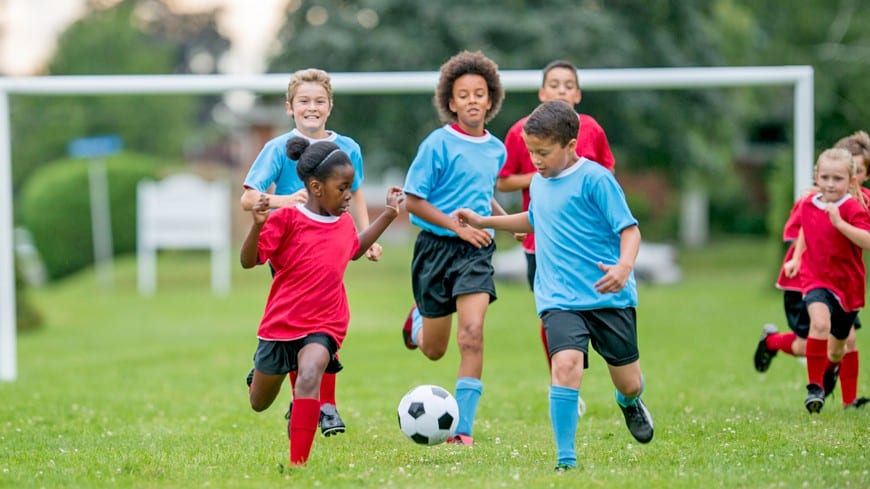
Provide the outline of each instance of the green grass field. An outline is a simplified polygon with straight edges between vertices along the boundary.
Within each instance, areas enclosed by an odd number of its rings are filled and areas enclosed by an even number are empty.
[[[649,445],[637,445],[623,424],[604,363],[593,353],[581,393],[589,408],[576,435],[580,470],[554,474],[555,452],[548,416],[548,377],[531,295],[524,284],[498,284],[499,299],[487,313],[484,391],[477,417],[474,447],[413,445],[397,428],[395,408],[403,394],[416,384],[435,383],[453,390],[458,357],[454,344],[443,360],[434,363],[402,347],[399,329],[411,303],[409,280],[410,245],[387,245],[383,263],[351,263],[347,276],[352,315],[350,331],[340,355],[346,368],[338,377],[338,401],[349,432],[330,438],[317,436],[307,468],[286,470],[288,451],[284,414],[291,395],[286,388],[268,411],[255,414],[248,405],[244,380],[256,342],[255,333],[269,284],[268,270],[234,270],[232,295],[223,299],[211,296],[207,255],[169,252],[160,257],[157,295],[142,299],[136,292],[135,261],[129,257],[116,262],[116,287],[111,291],[101,289],[90,272],[30,294],[47,319],[43,329],[18,336],[19,380],[0,384],[0,488],[87,488],[444,487],[497,488],[502,487],[775,488],[870,487],[870,409],[843,411],[838,391],[820,415],[810,416],[803,407],[805,368],[794,359],[779,355],[766,375],[754,372],[751,359],[762,323],[775,322],[782,328],[781,296],[771,285],[771,261],[779,260],[765,242],[732,241],[679,256],[686,279],[677,286],[640,286],[639,329],[642,363],[647,383],[645,400],[655,419],[656,437]],[[870,356],[864,355],[858,394],[870,395]],[[866,332],[859,332],[859,342],[867,348]]]

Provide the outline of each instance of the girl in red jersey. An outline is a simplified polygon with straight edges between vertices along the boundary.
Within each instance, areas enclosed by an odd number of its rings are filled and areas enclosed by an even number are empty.
[[[804,301],[799,276],[787,277],[782,268],[775,286],[784,292],[784,306],[786,318],[790,331],[778,332],[773,324],[766,324],[755,351],[754,364],[757,371],[765,372],[775,356],[779,351],[798,357],[804,357],[806,341],[809,332],[810,322]],[[862,327],[857,317],[846,341],[846,350],[841,362],[829,364],[825,371],[823,386],[826,398],[832,394],[839,378],[840,382],[843,408],[860,408],[869,403],[870,398],[857,396],[857,390],[859,367],[859,354],[855,331]],[[833,148],[848,149],[856,166],[856,178],[866,203],[870,203],[870,190],[862,184],[867,181],[870,170],[870,136],[864,131],[858,131],[837,141]],[[794,252],[794,243],[799,234],[800,225],[797,219],[797,211],[801,203],[799,199],[795,204],[783,229],[783,240],[790,244],[782,264],[792,259]],[[800,199],[810,198],[817,193],[817,188]]]
[[[287,142],[287,155],[298,162],[296,169],[308,192],[308,200],[303,204],[275,209],[270,212],[269,194],[261,194],[252,210],[253,224],[241,248],[240,258],[243,269],[268,262],[275,268],[275,274],[257,334],[259,341],[254,357],[254,371],[249,392],[251,408],[259,412],[269,407],[275,399],[287,374],[295,370],[298,375],[294,390],[294,403],[290,423],[290,465],[304,465],[308,459],[320,413],[319,392],[322,375],[345,337],[349,320],[349,310],[343,279],[348,262],[362,257],[398,214],[398,206],[405,200],[401,189],[393,186],[387,193],[386,210],[358,235],[352,218],[347,212],[351,200],[354,169],[348,156],[333,142],[312,142],[297,136]]]
[[[844,357],[846,341],[858,312],[864,306],[865,276],[862,249],[870,249],[870,217],[857,181],[855,164],[848,150],[838,148],[827,150],[819,156],[815,169],[815,181],[820,191],[811,198],[802,200],[797,212],[801,230],[795,246],[794,257],[783,266],[788,277],[799,275],[810,321],[810,328],[806,344],[808,382],[805,406],[810,413],[820,412],[825,402],[823,378],[828,363],[837,363]]]

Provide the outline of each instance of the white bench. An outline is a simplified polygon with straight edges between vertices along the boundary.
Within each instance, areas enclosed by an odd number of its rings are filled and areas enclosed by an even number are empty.
[[[230,192],[228,183],[220,181],[210,182],[192,174],[177,174],[160,181],[142,180],[137,184],[137,257],[138,287],[141,295],[153,295],[156,289],[156,258],[158,249],[211,249],[211,284],[213,292],[218,295],[228,294],[230,287],[230,246],[231,242],[230,227]]]

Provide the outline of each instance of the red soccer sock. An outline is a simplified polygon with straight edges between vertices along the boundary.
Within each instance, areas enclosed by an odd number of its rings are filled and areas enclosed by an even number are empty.
[[[842,402],[844,406],[851,405],[857,397],[857,382],[859,370],[859,356],[858,351],[852,351],[845,354],[842,359],[840,365],[839,376],[842,398]]]
[[[780,351],[790,355],[794,355],[792,348],[793,343],[797,337],[795,333],[791,332],[784,333],[775,333],[767,336],[765,341],[766,345],[769,350]]]
[[[809,337],[806,343],[806,351],[808,382],[819,386],[823,385],[824,370],[828,363],[827,354],[827,340],[814,338]]]
[[[335,398],[336,382],[336,374],[332,373],[324,373],[322,376],[319,395],[320,399],[320,404],[332,404],[337,406]]]
[[[290,439],[289,446],[290,456],[289,460],[291,465],[304,465],[308,460],[313,442],[320,414],[320,403],[317,399],[311,398],[298,398],[293,400],[293,408],[290,423]]]
[[[542,343],[546,357],[548,365],[548,371],[551,367],[551,360],[549,354],[548,343],[546,335],[546,331],[543,322],[541,322],[540,327],[540,335]]]

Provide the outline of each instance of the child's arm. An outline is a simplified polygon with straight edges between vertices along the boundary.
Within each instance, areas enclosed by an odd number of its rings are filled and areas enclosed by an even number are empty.
[[[528,212],[517,213],[486,217],[482,217],[471,210],[463,208],[456,211],[455,214],[457,221],[461,224],[466,224],[479,229],[486,228],[490,228],[518,233],[530,233],[534,231],[528,218]]]
[[[259,196],[257,201],[253,204],[251,212],[252,212],[253,222],[248,234],[243,242],[240,253],[240,261],[243,268],[248,269],[258,265],[258,244],[260,231],[268,216],[270,201],[270,196],[264,193]]]
[[[454,219],[441,211],[424,199],[412,194],[407,194],[406,209],[420,218],[430,223],[443,228],[448,229],[456,233],[458,237],[478,248],[490,245],[492,238],[487,231],[481,230],[466,226],[462,226]]]
[[[398,206],[406,199],[400,187],[392,187],[387,191],[386,207],[384,211],[365,229],[358,234],[359,244],[359,249],[352,259],[355,260],[366,254],[369,249],[386,229],[389,225],[398,215]]]
[[[529,188],[532,178],[535,174],[535,172],[523,174],[514,174],[498,178],[496,184],[496,189],[502,192],[507,192],[526,189]]]
[[[251,188],[246,188],[240,200],[243,210],[252,211],[261,195],[265,194],[269,196],[270,204],[273,208],[290,207],[299,203],[304,204],[307,200],[307,189],[304,188],[292,194],[286,195],[280,195],[266,194],[255,189]]]
[[[639,249],[641,239],[641,235],[637,225],[632,225],[622,230],[620,234],[620,255],[617,263],[612,265],[606,265],[600,262],[598,264],[599,268],[606,274],[595,282],[594,286],[599,293],[615,293],[621,291],[624,287],[634,266]]]
[[[853,243],[863,249],[870,249],[870,233],[866,230],[857,227],[842,219],[838,208],[832,204],[828,204],[826,210],[833,226],[838,230]]]
[[[802,255],[806,248],[806,243],[803,230],[801,228],[798,238],[794,243],[795,249],[792,258],[783,264],[783,270],[787,278],[794,278],[799,271]]]
[[[491,198],[491,216],[503,216],[508,214],[503,208],[496,200],[495,198]]]

